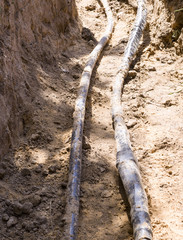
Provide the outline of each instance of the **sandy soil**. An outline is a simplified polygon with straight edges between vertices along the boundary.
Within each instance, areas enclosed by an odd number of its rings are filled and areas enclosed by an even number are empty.
[[[20,146],[9,153],[1,163],[0,170],[0,211],[1,217],[0,222],[1,228],[0,235],[2,240],[14,239],[19,240],[40,240],[61,239],[64,223],[63,219],[65,211],[71,133],[72,129],[72,116],[80,77],[88,55],[102,35],[106,24],[105,15],[99,4],[94,1],[78,0],[77,5],[80,17],[84,27],[90,29],[91,33],[85,29],[74,45],[70,46],[62,55],[56,65],[37,66],[37,77],[40,81],[41,89],[37,96],[33,101],[36,106],[32,122],[29,121],[29,115],[25,120],[26,128],[22,137]],[[125,119],[131,135],[132,146],[139,163],[143,181],[148,197],[153,230],[154,240],[183,240],[183,192],[182,188],[183,168],[182,164],[183,150],[182,145],[183,123],[183,60],[181,56],[177,56],[174,48],[163,48],[150,54],[148,47],[150,43],[149,28],[146,28],[139,53],[132,65],[132,69],[126,81],[122,100],[123,100]],[[114,135],[111,123],[111,104],[110,104],[112,85],[122,57],[135,16],[136,10],[135,5],[114,0],[109,2],[113,9],[116,21],[115,29],[111,40],[99,61],[92,77],[88,100],[84,134],[86,139],[83,148],[83,159],[81,193],[81,204],[78,239],[83,240],[128,240],[133,239],[133,235],[129,217],[129,208],[126,197],[115,166],[116,154]]]

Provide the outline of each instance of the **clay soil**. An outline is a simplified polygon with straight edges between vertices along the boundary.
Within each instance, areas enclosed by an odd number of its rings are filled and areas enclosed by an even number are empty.
[[[58,240],[63,239],[64,218],[66,202],[70,145],[73,120],[72,116],[80,78],[83,68],[88,56],[102,35],[106,25],[106,18],[103,10],[99,4],[94,1],[78,0],[77,7],[83,27],[82,35],[67,50],[63,52],[58,62],[54,66],[46,63],[37,66],[37,75],[41,88],[33,102],[35,109],[33,116],[26,116],[24,133],[17,148],[11,150],[9,154],[1,161],[0,172],[0,227],[0,240]],[[126,80],[122,98],[124,109],[125,120],[130,132],[133,149],[138,160],[144,186],[148,197],[154,240],[183,240],[183,191],[182,187],[183,171],[182,161],[183,155],[182,141],[183,133],[183,57],[177,55],[174,47],[164,48],[151,52],[151,39],[148,26],[144,34],[139,52],[131,67],[130,73]],[[110,1],[116,23],[113,36],[98,63],[91,80],[91,85],[87,102],[87,108],[84,134],[82,174],[81,185],[81,203],[78,236],[78,240],[128,240],[133,239],[132,227],[130,223],[130,209],[115,165],[116,159],[116,151],[111,118],[111,102],[112,86],[115,79],[136,13],[136,6],[127,2],[114,1]]]

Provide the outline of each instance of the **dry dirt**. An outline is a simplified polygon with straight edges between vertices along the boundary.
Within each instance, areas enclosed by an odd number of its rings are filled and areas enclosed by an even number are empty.
[[[0,170],[0,210],[1,220],[0,240],[57,240],[62,239],[67,187],[70,145],[72,126],[72,116],[80,77],[88,55],[101,37],[106,25],[105,15],[99,4],[92,0],[78,0],[77,5],[80,18],[84,28],[82,36],[62,54],[58,62],[54,65],[46,64],[37,66],[37,78],[41,84],[41,89],[34,101],[36,108],[30,122],[27,115],[26,124],[20,146],[13,150],[1,161]],[[164,43],[158,48],[160,42],[153,33],[154,29],[152,18],[152,5],[148,3],[149,15],[148,21],[149,25],[145,31],[139,53],[133,63],[132,68],[126,82],[122,98],[126,122],[130,132],[133,149],[138,160],[144,185],[147,192],[154,236],[154,240],[183,240],[183,191],[182,187],[183,171],[182,161],[183,153],[182,143],[183,135],[183,59],[178,41],[165,47]],[[126,197],[115,166],[116,156],[114,133],[111,123],[111,103],[112,85],[121,60],[136,13],[136,4],[132,1],[126,2],[113,0],[109,2],[113,10],[116,22],[115,29],[111,40],[98,63],[93,75],[87,103],[87,109],[84,133],[85,137],[85,143],[83,147],[83,159],[81,193],[81,204],[78,237],[79,240],[128,240],[133,239],[129,215],[129,208]]]

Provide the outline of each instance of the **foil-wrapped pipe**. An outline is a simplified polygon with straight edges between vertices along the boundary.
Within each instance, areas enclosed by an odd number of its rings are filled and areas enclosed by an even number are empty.
[[[148,208],[148,203],[146,194],[143,187],[137,161],[134,155],[132,150],[128,131],[123,118],[123,111],[121,101],[122,89],[123,91],[125,77],[127,76],[131,63],[138,49],[140,40],[144,30],[146,22],[147,13],[144,0],[137,0],[138,6],[137,14],[134,26],[131,33],[127,46],[125,50],[121,65],[119,69],[113,86],[112,103],[112,115],[113,125],[115,132],[115,137],[117,148],[117,160],[116,164],[123,184],[126,192],[131,209],[131,221],[133,226],[134,240],[152,240],[152,234],[150,218]]]
[[[82,153],[82,143],[83,133],[85,114],[85,108],[88,91],[93,70],[100,55],[103,49],[111,37],[114,25],[112,12],[110,8],[107,0],[101,0],[107,17],[107,26],[106,30],[104,34],[97,45],[91,53],[89,57],[81,77],[79,90],[78,95],[75,106],[74,119],[72,135],[71,143],[70,162],[69,176],[68,187],[68,196],[66,210],[65,219],[66,223],[64,232],[65,236],[64,239],[71,240],[75,240],[77,237],[77,232],[79,213],[80,179],[81,175]]]

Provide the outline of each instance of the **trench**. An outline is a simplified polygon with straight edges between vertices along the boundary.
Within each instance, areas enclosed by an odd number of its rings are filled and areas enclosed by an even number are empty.
[[[127,129],[122,116],[121,95],[125,77],[127,76],[131,63],[139,47],[139,43],[146,23],[146,8],[143,0],[137,1],[138,5],[137,17],[124,54],[124,58],[121,66],[117,74],[116,81],[113,88],[112,109],[112,114],[113,124],[115,131],[115,135],[117,147],[117,162],[116,164],[130,204],[131,210],[131,219],[133,226],[134,238],[137,240],[148,239],[152,239],[152,232],[146,194],[142,185],[140,173],[138,169],[138,165],[132,151]],[[75,106],[74,119],[74,124],[71,142],[70,164],[68,188],[68,197],[65,217],[66,223],[65,238],[74,240],[77,239],[77,231],[79,218],[80,192],[81,175],[83,131],[84,125],[86,100],[90,83],[91,76],[95,65],[103,48],[111,36],[113,29],[113,22],[112,13],[107,2],[102,2],[102,3],[108,19],[108,24],[106,32],[107,34],[103,36],[96,47],[92,52],[82,74],[79,91]]]
[[[34,58],[27,52],[28,46],[24,44],[23,62],[25,76],[29,73],[30,79],[26,78],[26,88],[33,91],[31,106],[35,109],[32,115],[27,110],[23,116],[23,133],[20,139],[19,145],[11,149],[5,157],[0,159],[0,221],[1,228],[0,239],[5,240],[54,240],[67,239],[63,235],[66,228],[66,210],[68,195],[69,163],[73,122],[73,114],[77,97],[80,79],[90,53],[101,38],[107,23],[106,15],[102,5],[95,1],[77,0],[77,7],[83,26],[81,35],[66,49],[61,51],[57,59],[51,56],[49,51],[41,56],[35,45],[31,45]],[[172,41],[172,28],[164,29],[166,16],[165,1],[156,0],[152,2],[147,2],[148,16],[148,22],[140,43],[140,48],[130,67],[129,73],[125,79],[122,94],[123,119],[130,135],[131,148],[138,161],[143,184],[148,200],[149,213],[151,218],[154,240],[182,240],[183,231],[182,219],[183,213],[182,176],[182,138],[183,88],[182,35]],[[83,135],[81,180],[80,187],[80,202],[77,235],[77,240],[112,240],[133,240],[134,236],[130,204],[116,166],[116,147],[114,131],[112,123],[111,102],[116,75],[119,71],[130,34],[137,12],[136,0],[122,1],[110,0],[109,4],[114,16],[115,27],[110,40],[98,60],[92,74],[86,105]],[[137,164],[131,161],[134,168]],[[59,41],[55,46],[59,49]],[[8,58],[6,63],[11,63]],[[34,85],[39,82],[39,87]]]

